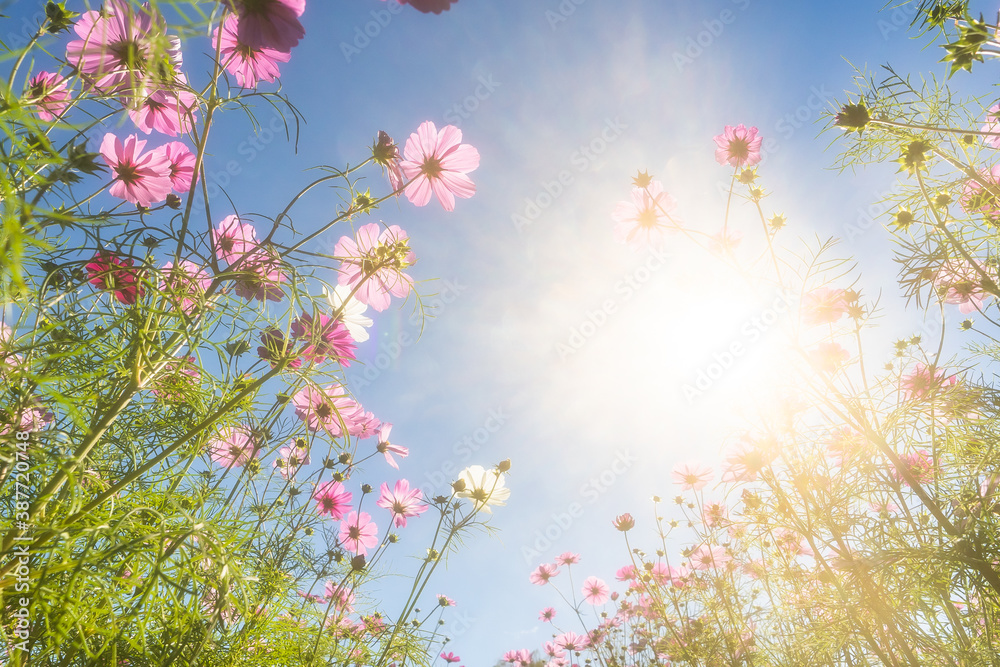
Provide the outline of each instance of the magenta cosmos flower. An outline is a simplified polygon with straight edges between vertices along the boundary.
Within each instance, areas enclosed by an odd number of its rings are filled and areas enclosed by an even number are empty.
[[[647,188],[633,187],[631,194],[631,201],[620,201],[611,215],[616,224],[614,231],[615,240],[620,243],[625,243],[637,246],[650,245],[657,248],[662,246],[665,239],[665,233],[669,230],[674,230],[678,227],[671,219],[669,214],[676,208],[676,202],[672,196],[663,191],[662,184],[658,181],[652,181]]]
[[[235,294],[249,301],[258,300],[282,301],[284,295],[282,285],[288,283],[288,278],[283,272],[280,258],[272,246],[259,248],[246,254],[239,263],[237,267],[238,275],[235,282]]]
[[[212,281],[211,277],[199,266],[189,260],[182,260],[176,265],[169,263],[165,264],[162,270],[163,278],[160,284],[160,288],[183,313],[190,315],[203,299],[205,293]]]
[[[72,93],[67,88],[67,80],[58,74],[40,71],[32,77],[28,83],[28,96],[31,102],[37,105],[37,112],[40,119],[44,121],[50,121],[64,113],[72,97]]]
[[[306,0],[227,0],[227,4],[236,12],[238,17],[237,32],[239,40],[242,44],[255,49],[267,48],[288,53],[292,47],[296,46],[305,34],[304,28],[299,20],[305,9]]]
[[[198,105],[197,97],[193,92],[185,88],[187,82],[182,75],[177,75],[169,87],[161,87],[146,95],[128,103],[128,114],[139,130],[148,135],[154,130],[168,136],[174,136],[190,132],[193,126]]]
[[[313,498],[316,502],[316,513],[322,516],[329,514],[331,519],[339,522],[351,507],[351,493],[340,482],[332,481],[319,484],[313,492]]]
[[[148,207],[153,203],[163,201],[172,190],[170,162],[164,151],[157,149],[142,154],[146,140],[139,140],[136,135],[130,135],[123,141],[110,132],[103,139],[100,152],[115,177],[108,191],[113,196],[123,199],[139,206]]]
[[[162,18],[149,9],[148,2],[141,8],[133,8],[127,0],[108,0],[101,11],[88,11],[83,13],[74,25],[75,32],[80,39],[69,42],[66,49],[66,60],[102,92],[129,92],[140,89],[149,69],[161,62],[151,63],[152,56],[166,56],[166,61],[176,70],[181,65],[180,41],[175,38],[167,39],[165,53],[161,31],[153,29],[153,22],[162,23]]]
[[[408,448],[390,443],[389,436],[393,425],[390,423],[382,423],[378,430],[378,438],[377,451],[385,456],[386,462],[394,468],[398,470],[398,465],[393,456],[394,454],[403,457],[408,456]]]
[[[529,576],[529,579],[532,584],[539,585],[544,585],[548,583],[550,579],[558,575],[559,573],[559,569],[555,564],[543,563],[538,566]]]
[[[372,522],[370,515],[364,512],[351,511],[340,524],[338,540],[345,550],[362,556],[367,555],[368,549],[374,548],[378,543],[376,523]]]
[[[325,388],[307,386],[295,394],[292,398],[296,416],[305,422],[308,428],[313,431],[323,429],[333,437],[340,437],[349,429],[363,412],[361,408],[348,394],[344,387],[336,383]]]
[[[90,283],[100,289],[113,291],[116,299],[120,302],[129,305],[135,304],[138,298],[145,294],[145,289],[140,271],[133,267],[133,258],[121,258],[117,254],[107,250],[102,249],[97,251],[89,263],[85,265]]]
[[[428,509],[427,505],[422,503],[423,497],[420,489],[410,489],[408,480],[403,479],[396,482],[391,492],[386,482],[381,483],[381,495],[375,505],[390,510],[396,528],[405,528],[408,518],[420,515]]]
[[[415,255],[409,248],[407,234],[399,226],[393,225],[380,232],[379,224],[371,223],[359,228],[354,239],[344,236],[336,244],[334,254],[341,259],[338,278],[338,283],[357,290],[354,298],[378,311],[384,311],[388,306],[392,296],[407,297],[413,282],[412,278],[402,272],[416,261]]]
[[[319,515],[329,515],[334,520],[340,520],[351,507],[352,499],[352,494],[346,490],[342,483],[338,481],[328,481],[317,485],[312,497],[317,503],[316,510]]]
[[[170,170],[169,175],[172,188],[176,193],[183,194],[188,193],[195,178],[194,170],[196,162],[196,157],[184,143],[175,141],[168,143],[161,147],[169,163]]]
[[[736,168],[755,165],[761,161],[761,146],[762,138],[757,136],[758,130],[755,126],[748,129],[741,124],[735,127],[726,125],[723,133],[713,138],[717,146],[715,157],[720,164],[728,164]]]
[[[223,428],[216,437],[209,442],[209,451],[211,459],[223,467],[243,466],[255,457],[257,446],[256,441],[249,429],[244,426]]]
[[[258,347],[257,351],[260,358],[270,362],[272,369],[277,367],[280,360],[293,356],[292,348],[286,345],[285,337],[282,331],[277,328],[272,326],[261,332],[260,337],[263,345]],[[288,360],[285,365],[288,368],[296,369],[301,367],[302,361],[296,356]]]
[[[449,125],[438,131],[433,121],[424,121],[415,133],[411,134],[404,147],[404,159],[398,164],[405,179],[414,179],[406,186],[405,195],[415,206],[424,206],[429,202],[432,191],[446,211],[454,211],[455,197],[470,198],[476,193],[475,185],[466,174],[478,168],[481,156],[473,146],[461,143],[463,133],[457,127]]]
[[[606,583],[596,576],[590,576],[584,582],[582,588],[582,593],[585,601],[593,605],[600,605],[607,602],[610,590]]]
[[[213,35],[213,43],[220,44],[220,56],[225,70],[234,76],[238,85],[245,88],[255,88],[259,81],[273,82],[280,74],[278,64],[288,62],[291,54],[286,51],[280,51],[270,47],[254,48],[240,41],[238,32],[239,22],[236,15],[230,14],[226,18],[221,27],[216,29]]]
[[[217,257],[230,264],[234,264],[245,254],[253,250],[258,246],[258,242],[255,229],[251,224],[243,222],[237,215],[229,215],[222,220],[216,228],[212,230],[213,244]]]
[[[675,465],[672,471],[672,476],[675,484],[681,484],[681,490],[700,490],[710,482],[713,476],[712,468],[695,462],[688,462]]]
[[[342,321],[336,320],[324,314],[313,315],[304,313],[291,324],[291,333],[294,338],[302,340],[304,344],[300,352],[307,361],[314,363],[322,363],[328,357],[332,357],[345,366],[350,366],[350,360],[355,359],[354,352],[355,346],[354,341],[347,328]]]

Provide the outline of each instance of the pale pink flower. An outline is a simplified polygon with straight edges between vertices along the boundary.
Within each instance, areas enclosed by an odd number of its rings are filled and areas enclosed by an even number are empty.
[[[757,135],[759,130],[755,127],[748,128],[741,124],[735,127],[726,125],[723,133],[713,138],[717,146],[715,155],[717,160],[720,164],[728,164],[736,168],[752,166],[760,162],[761,158],[761,148],[762,138]]]
[[[944,378],[944,369],[936,369],[917,362],[912,373],[901,378],[900,385],[904,400],[922,399],[937,390],[955,386],[958,378],[954,375]]]
[[[67,89],[67,80],[59,74],[43,71],[39,71],[28,81],[28,94],[29,102],[37,106],[37,112],[40,119],[44,121],[50,121],[64,113],[72,97],[72,92]]]
[[[236,215],[229,215],[221,221],[216,228],[212,230],[213,244],[217,256],[229,264],[234,264],[247,253],[257,248],[258,242],[255,228],[250,223],[245,223]]]
[[[396,482],[391,492],[386,482],[381,483],[381,497],[376,501],[376,505],[391,510],[394,525],[398,528],[405,528],[408,518],[420,515],[428,509],[428,505],[422,503],[423,497],[421,489],[410,489],[408,480],[403,479]]]
[[[238,86],[246,88],[255,88],[260,81],[273,82],[280,75],[278,63],[287,63],[290,58],[290,52],[277,50],[269,47],[257,48],[251,47],[239,40],[238,31],[239,20],[236,15],[229,14],[220,28],[216,28],[213,34],[213,45],[221,40],[220,56],[225,70],[234,75]]]
[[[572,552],[565,552],[554,559],[557,564],[566,566],[578,563],[580,562],[580,555]]]
[[[166,144],[160,148],[164,153],[170,165],[169,175],[174,192],[181,194],[189,193],[194,177],[194,170],[196,162],[196,157],[184,143],[175,141]]]
[[[848,312],[848,304],[846,291],[842,289],[834,289],[827,287],[822,287],[808,293],[804,296],[802,304],[802,322],[809,326],[835,322]]]
[[[634,580],[638,574],[635,566],[630,564],[622,567],[618,569],[615,576],[617,580],[622,582]]]
[[[408,295],[413,282],[412,278],[402,272],[416,261],[415,255],[409,248],[407,235],[399,226],[393,225],[382,231],[377,223],[369,223],[359,228],[354,239],[344,236],[336,244],[334,254],[342,260],[339,269],[338,283],[353,289],[359,285],[354,298],[378,311],[384,311],[388,306],[392,296],[404,297]]]
[[[978,172],[979,179],[971,178],[965,183],[960,203],[964,210],[970,214],[978,212],[989,218],[994,218],[1000,216],[1000,162],[988,169],[983,169]],[[985,186],[980,180],[985,182]]]
[[[899,481],[904,481],[908,486],[910,482],[905,480],[900,470],[905,470],[919,483],[924,484],[933,480],[934,470],[934,462],[931,453],[922,449],[910,454],[905,454],[900,456],[900,466],[894,470],[894,476]]]
[[[718,502],[710,502],[704,504],[702,513],[703,521],[706,527],[711,528],[717,527],[721,523],[727,518],[727,508],[725,504]]]
[[[329,481],[318,484],[311,498],[317,502],[316,511],[320,516],[329,515],[334,520],[340,520],[351,507],[352,499],[352,494],[346,490],[342,483],[338,481]]]
[[[353,604],[355,600],[355,594],[351,589],[331,581],[326,581],[324,585],[324,597],[326,601],[333,601],[335,607],[340,610],[349,613],[353,611]]]
[[[552,621],[556,614],[556,610],[551,607],[545,607],[539,614],[539,620],[546,622],[552,622]]]
[[[356,415],[348,430],[349,434],[359,439],[367,439],[376,435],[381,427],[381,422],[372,412],[360,410]]]
[[[256,456],[258,446],[256,440],[248,428],[244,426],[224,427],[208,444],[211,459],[223,467],[243,466]]]
[[[456,602],[451,598],[447,596],[442,594],[438,594],[437,596],[439,606],[444,607],[451,607],[456,606]]]
[[[340,437],[345,433],[361,411],[360,407],[341,384],[332,384],[325,388],[314,386],[306,386],[291,397],[296,416],[305,422],[308,428],[313,431],[323,429],[333,437]]]
[[[604,581],[595,576],[590,576],[583,582],[582,593],[585,601],[595,606],[604,604],[607,602],[610,589]]]
[[[723,547],[711,547],[707,545],[701,545],[691,553],[691,567],[695,570],[705,570],[711,568],[720,566],[730,561],[731,557]]]
[[[183,313],[190,315],[204,298],[206,291],[212,283],[211,277],[199,266],[189,260],[182,260],[175,266],[172,262],[165,264],[162,270],[162,279],[159,287]]]
[[[186,82],[183,76],[179,75],[168,87],[161,87],[140,98],[138,102],[130,96],[126,98],[128,114],[139,130],[148,135],[154,130],[168,136],[174,136],[190,132],[194,124],[196,112],[198,108],[198,99],[193,92],[185,88]]]
[[[663,246],[666,231],[678,229],[669,214],[676,209],[676,200],[664,191],[661,182],[653,180],[647,188],[634,187],[631,192],[631,201],[620,201],[612,213],[612,218],[616,223],[614,231],[615,240],[620,243],[625,243],[640,247],[647,245],[658,248]]]
[[[113,134],[108,132],[103,139],[100,152],[113,174],[114,178],[109,190],[110,195],[123,199],[139,206],[148,207],[153,203],[163,201],[172,190],[170,163],[164,152],[158,149],[142,154],[146,141],[138,139],[136,135],[129,135],[124,142]]]
[[[542,563],[530,574],[529,578],[530,582],[536,585],[544,585],[548,583],[551,578],[557,576],[559,573],[559,569],[555,564]]]
[[[554,641],[557,646],[565,650],[573,652],[578,652],[590,647],[589,639],[584,635],[579,635],[573,632],[565,632],[555,637]]]
[[[299,19],[305,10],[306,0],[223,0],[227,5],[238,14],[237,32],[240,43],[255,49],[266,48],[288,53],[306,33]]]
[[[945,303],[960,305],[959,311],[963,314],[967,314],[982,310],[985,301],[992,295],[982,287],[983,277],[980,271],[985,272],[982,266],[974,266],[964,260],[952,260],[940,268],[935,276],[934,281],[935,289]]]
[[[304,342],[300,354],[309,362],[317,364],[324,362],[328,356],[345,366],[350,366],[350,360],[355,359],[354,353],[355,347],[354,341],[343,322],[321,313],[315,315],[304,313],[292,322],[291,329],[292,336]]]
[[[388,464],[398,470],[398,465],[392,454],[402,457],[408,456],[408,449],[402,446],[391,444],[388,439],[392,428],[392,423],[382,423],[378,432],[378,438],[377,451],[383,454]]]
[[[480,161],[479,153],[473,146],[461,143],[463,133],[457,127],[449,125],[438,131],[433,121],[424,121],[415,133],[411,134],[404,148],[404,159],[398,164],[405,179],[413,179],[404,191],[408,199],[416,206],[424,206],[429,202],[432,191],[446,211],[454,211],[455,197],[470,198],[476,193],[475,185],[466,174],[478,168]]]
[[[709,241],[709,248],[711,252],[721,255],[730,255],[741,242],[743,238],[743,233],[737,230],[727,229],[723,229],[712,236]]]
[[[723,469],[722,482],[747,482],[756,480],[760,472],[774,460],[775,456],[749,442],[743,441],[726,457],[726,464]]]
[[[699,490],[706,486],[711,480],[713,476],[712,468],[696,462],[688,462],[675,465],[672,471],[672,476],[675,484],[681,484],[681,490]]]
[[[1000,149],[1000,104],[995,104],[988,110],[985,124],[981,127],[981,131],[991,133],[991,135],[984,137],[987,143],[996,149]]]
[[[308,450],[305,446],[305,440],[291,440],[289,444],[279,449],[278,454],[278,458],[272,462],[272,467],[277,468],[282,477],[287,480],[293,479],[297,471],[304,465],[308,465],[311,461]]]
[[[371,521],[370,515],[364,512],[352,511],[341,521],[338,539],[342,547],[349,552],[364,556],[368,554],[368,549],[374,548],[378,543],[377,534],[378,530],[376,524]]]

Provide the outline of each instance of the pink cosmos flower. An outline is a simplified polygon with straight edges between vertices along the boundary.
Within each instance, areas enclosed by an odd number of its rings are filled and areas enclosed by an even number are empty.
[[[393,224],[379,234],[379,224],[371,223],[359,228],[354,239],[344,236],[336,244],[334,254],[343,260],[339,268],[338,283],[353,289],[360,284],[355,294],[356,300],[383,312],[388,306],[392,296],[404,297],[408,295],[413,282],[403,271],[415,262],[415,256],[409,247],[407,234],[399,227]]]
[[[589,639],[584,635],[579,635],[573,632],[566,632],[557,636],[554,641],[557,646],[565,650],[573,652],[579,652],[589,647]]]
[[[622,567],[616,573],[616,580],[623,582],[632,580],[636,578],[637,571],[635,566],[630,564]]]
[[[220,28],[215,29],[212,37],[214,45],[221,40],[220,55],[224,68],[235,77],[237,84],[244,88],[255,88],[259,81],[273,82],[280,74],[278,64],[288,62],[291,54],[287,51],[280,51],[270,47],[254,48],[240,41],[238,33],[239,21],[236,15],[229,14]]]
[[[123,92],[141,89],[150,71],[164,63],[151,62],[151,56],[163,54],[175,71],[181,65],[180,40],[168,37],[165,55],[163,51],[161,29],[153,30],[153,22],[162,24],[162,18],[150,10],[148,2],[141,8],[135,8],[126,0],[106,0],[102,11],[88,11],[83,13],[74,25],[74,30],[80,39],[69,42],[66,48],[66,60],[102,92]]]
[[[536,585],[545,585],[553,577],[559,575],[559,570],[555,564],[542,563],[530,574],[529,578],[530,582]]]
[[[964,210],[969,214],[980,213],[989,218],[995,218],[1000,216],[1000,162],[989,169],[979,170],[979,180],[971,178],[965,183],[960,203]],[[985,182],[985,186],[980,180]]]
[[[861,433],[850,427],[840,427],[832,431],[828,436],[827,445],[830,455],[834,457],[836,465],[843,466],[845,462],[850,460],[859,453],[863,452],[867,445],[867,441]]]
[[[31,78],[28,83],[28,98],[36,105],[39,118],[44,121],[52,121],[56,116],[61,116],[69,105],[73,93],[67,89],[67,80],[59,74],[41,71]]]
[[[706,486],[711,480],[713,476],[712,468],[695,462],[688,462],[675,465],[672,471],[672,476],[675,484],[681,484],[681,490],[699,490]]]
[[[628,513],[620,514],[612,521],[613,527],[622,532],[626,532],[634,527],[635,521],[632,515]]]
[[[415,206],[425,206],[433,193],[446,211],[454,211],[455,197],[470,198],[476,193],[475,185],[466,174],[478,168],[480,161],[479,152],[470,144],[461,144],[462,132],[457,127],[449,125],[438,131],[433,121],[424,121],[415,133],[411,134],[404,148],[404,159],[398,164],[405,179],[413,179],[405,189],[406,196]]]
[[[437,597],[439,606],[444,607],[451,607],[456,606],[456,602],[448,596],[442,594],[438,594]]]
[[[255,300],[262,301],[266,300],[281,301],[284,297],[282,286],[288,282],[287,276],[283,273],[281,260],[273,246],[268,245],[257,249],[244,255],[237,267],[237,277],[235,281],[235,291],[236,295],[249,301]]]
[[[210,458],[217,463],[227,468],[235,466],[243,466],[256,456],[257,446],[256,440],[248,428],[244,426],[222,428],[216,437],[208,442]]]
[[[272,462],[272,467],[277,468],[282,477],[287,480],[293,479],[297,471],[304,465],[308,465],[311,461],[308,450],[305,446],[305,440],[291,440],[289,444],[279,449],[278,454],[278,458]]]
[[[972,265],[964,260],[953,260],[941,267],[934,279],[935,289],[945,303],[960,305],[959,311],[963,314],[967,314],[982,310],[985,301],[992,295],[982,287],[983,276],[980,272],[984,267]]]
[[[355,594],[351,589],[331,581],[326,581],[324,585],[324,597],[326,601],[333,601],[336,608],[345,612],[349,613],[353,611],[353,603],[355,600]]]
[[[848,312],[848,304],[846,291],[842,289],[833,289],[826,287],[822,287],[808,293],[804,296],[802,306],[802,322],[808,326],[813,326],[837,321]]]
[[[943,369],[934,369],[918,362],[911,374],[901,378],[900,385],[904,400],[920,399],[939,389],[956,386],[957,377],[953,375],[945,379]]]
[[[272,326],[259,333],[263,345],[257,347],[257,353],[260,358],[270,362],[272,369],[276,368],[281,361],[287,359],[284,366],[294,369],[301,368],[302,360],[296,357],[289,359],[293,353],[292,347],[286,344],[285,336],[282,331]]]
[[[305,0],[223,0],[237,13],[238,19],[237,32],[240,43],[254,49],[269,49],[288,53],[306,33],[299,19],[305,10]]]
[[[401,4],[407,4],[413,7],[423,13],[432,13],[439,14],[443,11],[449,10],[451,5],[459,0],[389,0],[392,1],[397,1]]]
[[[443,652],[439,656],[447,663],[451,663],[460,662],[461,658],[450,652],[447,653]]]
[[[764,450],[749,442],[741,442],[727,458],[721,479],[724,482],[747,482],[756,480],[760,472],[774,460],[775,455]]]
[[[213,244],[217,257],[231,265],[237,262],[243,255],[256,249],[258,245],[258,241],[255,228],[250,223],[245,223],[236,215],[229,215],[220,222],[218,226],[212,230]]]
[[[664,244],[666,231],[678,229],[669,214],[676,209],[676,200],[664,191],[661,182],[653,180],[647,188],[634,187],[631,192],[631,201],[620,201],[611,215],[616,224],[614,234],[616,242],[629,244],[639,247],[648,245],[659,249]]]
[[[315,431],[321,428],[334,437],[342,437],[362,409],[349,395],[342,385],[334,384],[324,388],[308,385],[295,394],[292,398],[296,416],[305,422],[310,430]]]
[[[160,284],[160,289],[166,294],[170,296],[172,302],[184,313],[190,315],[203,299],[206,291],[212,283],[211,277],[199,266],[189,260],[181,260],[176,266],[172,263],[165,264],[162,270],[163,277]]]
[[[95,254],[91,261],[85,265],[90,283],[100,289],[113,291],[115,296],[116,300],[127,305],[135,304],[139,297],[145,295],[145,288],[140,270],[133,268],[133,258],[121,258],[115,253],[101,248]]]
[[[372,148],[373,158],[386,172],[393,190],[398,192],[402,187],[404,178],[400,166],[401,159],[398,148],[391,137],[384,131],[380,130],[375,143]]]
[[[546,655],[553,658],[565,657],[565,650],[562,649],[552,641],[546,641],[543,646],[543,649]],[[546,666],[551,667],[551,663]]]
[[[557,564],[566,566],[578,563],[580,562],[580,555],[572,552],[565,552],[554,559]]]
[[[727,516],[727,508],[724,503],[716,502],[710,502],[703,505],[703,509],[702,513],[703,521],[706,527],[711,528],[718,526]]]
[[[312,315],[304,312],[300,317],[292,322],[291,331],[293,337],[305,341],[301,351],[302,356],[308,361],[316,364],[322,363],[328,356],[333,358],[345,366],[350,366],[350,360],[355,359],[354,353],[355,343],[345,325],[339,320],[335,320],[325,314]]]
[[[712,236],[709,241],[709,248],[711,252],[720,255],[730,255],[741,242],[743,238],[743,233],[737,230],[723,229]]]
[[[374,416],[374,414],[368,411],[359,410],[356,414],[350,425],[348,430],[349,434],[359,439],[366,439],[376,435],[381,426],[380,420]]]
[[[402,446],[391,444],[388,439],[392,428],[392,423],[383,423],[380,427],[378,433],[378,438],[377,451],[383,454],[388,464],[398,470],[398,465],[394,459],[393,454],[403,457],[408,456],[408,449]]]
[[[338,540],[345,550],[362,556],[367,555],[369,549],[375,548],[378,543],[377,534],[378,530],[376,525],[368,514],[364,512],[351,511],[340,524]]]
[[[921,449],[911,454],[905,454],[900,456],[900,467],[893,471],[895,478],[899,481],[905,481],[900,469],[907,471],[916,481],[922,484],[927,483],[933,480],[934,470],[934,464],[932,455],[926,450]],[[908,481],[905,482],[909,485]]]
[[[386,482],[381,483],[381,495],[375,505],[391,510],[395,527],[404,528],[407,522],[407,518],[419,515],[428,510],[428,505],[422,503],[423,497],[420,489],[410,489],[408,479],[398,480],[391,492]]]
[[[715,155],[717,160],[720,164],[728,164],[736,168],[752,166],[760,162],[761,158],[761,146],[762,138],[757,136],[758,130],[755,126],[748,129],[741,124],[735,127],[726,125],[723,133],[713,138],[717,146]]]
[[[130,96],[125,98],[129,116],[139,130],[148,135],[154,130],[168,136],[174,136],[190,132],[194,124],[198,103],[196,95],[185,87],[187,82],[180,74],[169,86],[165,85],[142,97],[135,99]]]
[[[822,342],[814,349],[808,353],[809,360],[813,367],[822,372],[832,374],[839,370],[850,358],[850,353],[838,343],[832,342]]]
[[[123,199],[139,206],[148,207],[153,203],[163,201],[172,191],[170,162],[163,151],[157,149],[142,154],[146,141],[138,139],[136,135],[129,135],[124,142],[113,134],[108,132],[103,139],[100,152],[105,161],[112,171],[114,178],[109,191],[111,195]]]
[[[539,614],[539,620],[546,622],[552,622],[552,621],[556,614],[556,610],[551,607],[545,607]]]
[[[520,649],[518,650],[512,650],[505,652],[503,657],[504,661],[512,665],[516,665],[526,667],[531,661],[530,652],[526,649]]]
[[[982,132],[993,133],[985,138],[988,144],[997,149],[1000,149],[1000,104],[995,104],[987,111],[986,122],[981,128]]]
[[[346,490],[342,483],[338,481],[329,481],[318,484],[311,498],[317,502],[316,511],[320,516],[329,515],[334,520],[340,520],[351,507],[352,499],[352,494]]]
[[[176,193],[185,194],[189,192],[194,178],[194,170],[196,162],[196,157],[184,143],[175,141],[166,144],[160,148],[164,153],[169,163],[170,169],[169,176],[172,188]]]
[[[609,593],[609,588],[604,581],[595,576],[589,576],[583,583],[582,592],[584,600],[593,605],[601,605],[607,602]]]
[[[701,545],[691,553],[690,559],[694,570],[704,570],[720,566],[731,560],[731,557],[723,547],[711,547],[707,545]]]

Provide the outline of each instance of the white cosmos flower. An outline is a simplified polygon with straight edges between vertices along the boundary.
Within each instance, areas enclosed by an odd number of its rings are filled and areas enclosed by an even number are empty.
[[[348,299],[352,289],[345,285],[336,285],[331,292],[326,286],[322,287],[325,296],[335,312],[345,301],[348,301],[340,317],[353,339],[357,342],[363,342],[369,340],[369,334],[365,327],[370,327],[373,323],[372,319],[364,315],[368,306],[353,298]]]
[[[503,506],[511,491],[505,487],[505,481],[503,475],[495,470],[487,470],[477,464],[463,470],[459,475],[459,479],[465,482],[465,489],[455,495],[473,500],[475,511],[484,511],[491,514],[490,505]]]

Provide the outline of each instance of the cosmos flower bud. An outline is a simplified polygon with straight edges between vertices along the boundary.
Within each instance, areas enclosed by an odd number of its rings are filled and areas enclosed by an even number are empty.
[[[460,493],[466,490],[466,483],[464,479],[458,479],[452,483],[452,487],[455,493]]]

